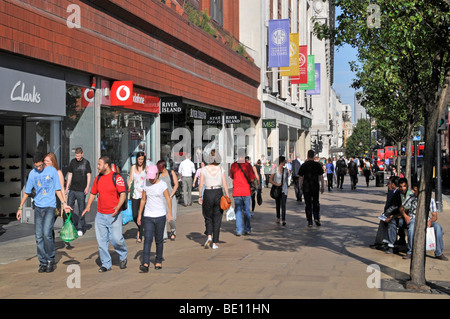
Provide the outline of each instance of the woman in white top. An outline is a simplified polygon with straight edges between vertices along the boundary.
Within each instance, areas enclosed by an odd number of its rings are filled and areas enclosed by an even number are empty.
[[[199,202],[202,206],[202,212],[205,220],[206,234],[208,237],[204,245],[205,248],[209,248],[212,244],[212,249],[217,249],[218,245],[220,229],[223,211],[220,208],[220,201],[223,194],[222,188],[224,189],[226,196],[229,196],[225,174],[221,166],[218,165],[221,163],[220,155],[215,153],[215,150],[211,150],[211,152],[207,159],[207,163],[208,165],[203,168],[200,177],[199,190],[205,188],[203,195],[199,194]]]
[[[287,225],[286,224],[286,204],[288,193],[288,178],[290,174],[289,169],[285,168],[286,160],[284,156],[279,156],[279,164],[271,175],[269,180],[272,185],[278,186],[282,186],[282,191],[280,195],[276,200],[276,216],[277,218],[276,223],[279,224],[280,222],[280,218],[281,216],[283,226]],[[281,208],[281,214],[279,213]]]
[[[168,223],[170,227],[170,234],[168,237],[166,230],[164,233],[164,241],[169,237],[173,242],[176,237],[176,221],[178,201],[176,194],[178,187],[179,187],[178,178],[174,170],[168,170],[166,166],[166,160],[159,160],[156,165],[158,169],[159,174],[158,178],[166,183],[168,187],[168,189],[172,203],[172,220]],[[165,228],[167,230],[167,224]]]
[[[143,190],[137,223],[144,226],[144,238],[143,261],[140,266],[140,270],[148,273],[150,261],[150,253],[153,237],[155,238],[156,249],[155,264],[155,269],[162,269],[163,249],[164,241],[163,237],[166,221],[169,222],[172,220],[172,203],[167,184],[158,178],[158,170],[156,165],[149,165],[147,172],[147,176],[148,182]],[[168,210],[166,211],[165,201],[167,204]]]
[[[138,228],[137,238],[136,241],[141,244],[142,238],[142,227],[137,224],[137,220],[139,208],[146,180],[146,156],[144,152],[138,152],[136,155],[136,165],[133,165],[130,170],[130,176],[128,182],[128,187],[130,191],[130,196],[132,207],[133,220],[136,224]],[[133,183],[133,189],[130,188]]]

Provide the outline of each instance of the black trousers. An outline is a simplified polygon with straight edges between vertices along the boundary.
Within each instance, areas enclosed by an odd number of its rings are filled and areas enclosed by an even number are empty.
[[[294,186],[294,188],[297,202],[298,201],[302,201],[302,193],[299,188],[299,177],[297,176],[293,176]]]
[[[205,221],[206,235],[212,235],[213,243],[218,243],[219,241],[220,228],[223,214],[223,212],[220,208],[220,200],[223,194],[222,188],[217,189],[205,189],[203,196],[202,211]]]
[[[136,199],[132,198],[131,200],[132,206],[132,211],[133,219],[137,226],[139,235],[139,239],[142,239],[143,233],[143,226],[142,228],[143,223],[142,221],[140,226],[139,224],[138,226],[137,221],[141,199]]]
[[[358,178],[357,175],[352,175],[354,174],[350,175],[351,183],[351,189],[356,189],[356,186]]]
[[[344,178],[345,175],[343,174],[337,174],[337,188],[342,188],[343,184]]]
[[[319,195],[319,191],[314,191],[312,192],[305,192],[303,193],[305,201],[305,211],[308,223],[312,222],[314,216],[314,220],[320,220],[320,210]]]

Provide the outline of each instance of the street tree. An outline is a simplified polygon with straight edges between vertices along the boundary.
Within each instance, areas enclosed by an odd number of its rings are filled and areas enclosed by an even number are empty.
[[[358,53],[362,55],[362,63],[370,61],[370,57],[365,62],[364,55],[371,51],[385,50],[386,60],[378,66],[383,69],[386,79],[398,77],[398,86],[389,88],[392,93],[403,92],[406,102],[397,108],[413,108],[422,115],[425,129],[425,147],[414,233],[413,249],[410,272],[411,279],[407,284],[407,288],[426,289],[425,268],[425,245],[426,227],[432,190],[433,166],[435,161],[438,121],[450,99],[449,87],[450,81],[450,6],[448,0],[381,0],[373,1],[351,0],[331,0],[332,3],[343,11],[336,19],[338,26],[333,28],[316,24],[315,32],[319,38],[329,36],[337,46],[346,43],[358,49]],[[364,87],[365,92],[370,88]]]

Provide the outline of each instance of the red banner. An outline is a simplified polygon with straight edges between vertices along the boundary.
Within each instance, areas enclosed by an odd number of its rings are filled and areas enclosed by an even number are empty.
[[[291,84],[303,84],[308,83],[308,74],[307,65],[308,67],[307,58],[307,45],[300,45],[299,48],[299,70],[300,72],[298,77],[295,76],[291,77]]]

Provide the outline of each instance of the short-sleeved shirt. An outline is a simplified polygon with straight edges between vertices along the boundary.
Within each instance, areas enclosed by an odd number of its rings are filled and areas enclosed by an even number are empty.
[[[56,208],[56,198],[55,193],[57,190],[61,190],[61,187],[57,170],[53,167],[47,166],[41,171],[33,169],[29,174],[25,189],[25,193],[30,194],[35,187],[36,194],[34,198],[34,203],[36,206],[41,208],[50,207]]]
[[[146,217],[151,217],[153,218],[165,216],[167,213],[166,205],[165,204],[166,200],[164,195],[164,191],[168,188],[167,184],[162,179],[158,183],[154,184],[147,182],[145,187],[143,188],[146,193],[146,202],[143,215]]]
[[[116,187],[113,181],[113,176],[114,172],[111,171],[108,175],[100,175],[96,177],[91,190],[91,194],[98,195],[97,212],[104,214],[111,214],[115,212],[115,209],[119,202],[120,193],[125,192],[125,183],[122,177],[117,173],[116,180]]]
[[[303,192],[318,192],[320,188],[319,181],[319,177],[323,175],[324,172],[321,164],[312,160],[307,160],[301,165],[299,172],[299,176],[303,176],[303,183],[302,188]]]
[[[80,162],[75,158],[70,161],[68,172],[72,174],[72,178],[71,182],[70,189],[74,191],[84,191],[87,185],[87,173],[91,174],[91,169],[89,161],[83,157]]]
[[[230,172],[230,176],[233,180],[233,197],[247,196],[251,195],[250,185],[248,181],[250,181],[250,182],[256,178],[255,174],[254,174],[252,166],[248,163],[241,163],[235,162],[231,165]],[[248,179],[247,181],[239,166],[240,165]]]

